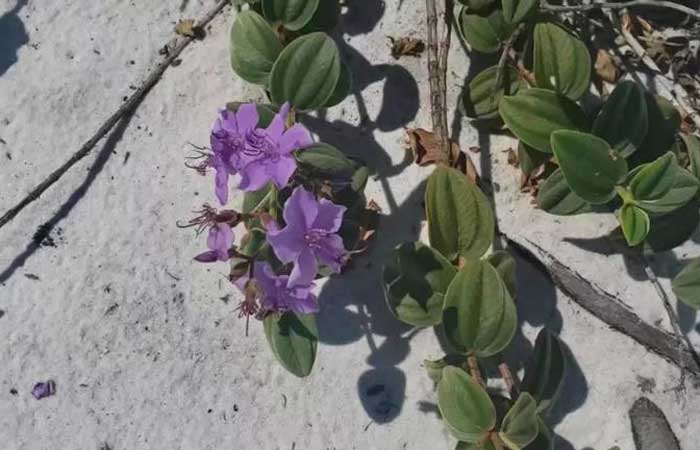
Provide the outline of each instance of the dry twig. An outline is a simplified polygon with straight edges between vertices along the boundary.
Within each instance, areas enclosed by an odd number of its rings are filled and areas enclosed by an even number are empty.
[[[681,4],[670,1],[658,0],[631,0],[617,3],[599,2],[595,2],[578,5],[553,5],[545,1],[541,2],[540,6],[544,10],[555,12],[576,12],[605,9],[610,10],[622,9],[632,7],[652,7],[673,9],[695,18],[700,19],[700,11],[695,10]]]
[[[0,219],[0,229],[9,222],[27,206],[38,199],[44,192],[56,182],[77,163],[90,153],[101,139],[126,115],[134,110],[147,94],[157,83],[166,70],[179,56],[186,47],[195,40],[195,36],[187,36],[169,53],[165,60],[154,69],[140,86],[127,100],[124,104],[103,123],[89,140],[61,166],[53,172],[18,203],[4,214]],[[203,28],[209,23],[229,4],[231,0],[223,0],[213,7],[198,24],[198,28]]]

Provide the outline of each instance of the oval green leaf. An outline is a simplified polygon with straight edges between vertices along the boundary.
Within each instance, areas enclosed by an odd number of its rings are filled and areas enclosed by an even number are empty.
[[[262,0],[262,11],[268,21],[273,22],[280,22],[288,29],[294,31],[300,30],[311,20],[319,6],[319,2],[329,0]]]
[[[650,229],[650,220],[648,215],[643,209],[631,204],[626,204],[621,207],[618,219],[620,223],[624,236],[629,246],[635,246],[641,244],[646,238]]]
[[[516,267],[516,262],[512,255],[505,251],[500,250],[492,252],[486,260],[496,269],[507,288],[511,298],[515,299],[517,292]]]
[[[230,55],[232,68],[236,74],[246,81],[256,84],[267,85],[272,68],[278,56],[282,50],[282,45],[269,25],[261,15],[249,10],[238,14],[231,30]]]
[[[673,183],[669,190],[663,195],[657,199],[651,200],[637,200],[638,206],[649,212],[657,214],[665,214],[675,210],[683,206],[692,200],[696,195],[698,191],[699,183],[698,179],[685,169],[676,164],[673,167],[673,173],[671,178]]]
[[[473,50],[484,53],[491,53],[497,51],[503,41],[508,38],[513,30],[513,26],[506,23],[501,10],[497,8],[486,16],[472,13],[466,7],[463,7],[460,14],[460,28],[461,34],[466,42],[471,46]]]
[[[694,309],[700,309],[700,259],[696,259],[687,265],[672,281],[672,289],[676,296],[684,303]]]
[[[672,188],[674,184],[677,165],[677,160],[675,154],[668,152],[653,162],[639,167],[634,176],[630,181],[629,188],[635,200],[656,200],[662,197]]]
[[[502,0],[502,4],[504,20],[509,24],[516,25],[523,21],[535,8],[537,4],[537,0]]]
[[[566,354],[563,347],[557,336],[548,330],[543,328],[539,333],[536,339],[532,359],[526,368],[522,385],[522,390],[531,394],[537,403],[537,411],[544,415],[548,413],[560,395],[566,371]]]
[[[550,138],[552,132],[563,129],[574,130],[587,130],[587,119],[584,112],[576,103],[564,96],[550,90],[534,88],[521,91],[516,96],[506,96],[500,101],[499,108],[500,115],[511,132],[526,144],[543,152],[552,153]]]
[[[460,256],[473,259],[481,257],[491,245],[495,228],[495,221],[493,213],[487,199],[477,186],[468,180],[464,174],[452,168],[438,167],[429,178],[425,195],[426,209],[426,215],[428,222],[430,244],[451,261]]]
[[[653,254],[673,249],[688,240],[693,234],[697,228],[700,221],[700,202],[694,200],[681,207],[669,213],[651,218],[650,231],[645,240],[645,252]]]
[[[317,346],[318,334],[314,315],[297,315],[291,312],[281,313],[275,313],[268,315],[264,320],[264,330],[269,345],[273,353],[284,368],[298,377],[305,377],[310,374],[315,360]]]
[[[352,74],[348,65],[341,62],[341,67],[340,76],[332,95],[323,106],[327,108],[335,106],[343,101],[350,93],[352,89]]]
[[[586,213],[592,211],[591,205],[573,192],[567,183],[561,170],[557,169],[539,186],[539,190],[537,196],[537,202],[541,209],[551,214],[558,215],[573,215]]]
[[[513,337],[517,323],[515,306],[506,286],[498,272],[490,263],[483,261],[467,261],[460,271],[456,274],[445,295],[443,315],[443,325],[447,341],[458,351],[465,354],[473,353],[481,357],[491,356],[503,350]]]
[[[457,271],[451,263],[435,250],[419,242],[399,244],[391,254],[384,268],[383,277],[387,304],[396,317],[402,321],[417,326],[432,326],[441,322],[444,297],[446,291]]]
[[[554,90],[571,99],[576,100],[586,93],[590,84],[591,64],[591,58],[588,50],[584,43],[563,28],[553,23],[542,22],[536,25],[534,31],[533,65],[536,82],[538,87]]]
[[[489,67],[478,74],[469,82],[468,87],[462,94],[462,100],[460,104],[463,113],[468,117],[483,119],[491,119],[498,116],[498,108],[501,98],[505,95],[515,95],[524,84],[520,79],[516,68],[511,65],[504,66],[502,85],[500,89],[496,89],[497,66]],[[503,87],[507,87],[509,92],[504,92]]]
[[[512,450],[519,450],[524,448],[536,439],[539,433],[539,429],[538,418],[535,399],[528,392],[522,392],[519,397],[503,419],[499,433],[499,437],[503,440],[507,447]]]
[[[297,153],[296,157],[300,164],[306,166],[321,175],[334,177],[341,176],[349,177],[358,169],[358,164],[354,161],[348,158],[342,151],[327,143],[319,142]]]
[[[618,152],[624,157],[628,157],[638,150],[646,137],[649,125],[648,121],[647,104],[644,91],[637,83],[630,81],[622,81],[616,87],[603,106],[593,125],[593,134],[604,139]]]
[[[697,178],[700,179],[700,140],[697,136],[685,133],[681,133],[680,136],[684,144],[690,162],[689,167],[690,172]]]
[[[282,51],[274,65],[270,77],[270,94],[273,101],[278,104],[289,101],[291,105],[301,110],[309,110],[319,108],[325,105],[334,93],[336,87],[341,76],[341,62],[337,46],[329,36],[320,32],[316,32],[297,38]]]
[[[680,116],[677,110],[665,99],[661,97],[656,97],[650,93],[645,91],[644,96],[648,120],[647,119],[649,129],[644,139],[639,148],[629,159],[629,163],[631,167],[653,161],[664,154],[671,149],[675,142],[677,133],[680,126]]]
[[[461,441],[472,443],[478,442],[483,439],[496,424],[496,411],[486,391],[463,370],[455,367],[444,367],[441,381],[438,385],[438,406],[443,419],[452,435]]]
[[[616,196],[615,188],[627,175],[628,170],[626,161],[610,147],[606,141],[590,134],[569,130],[560,130],[552,133],[551,139],[553,151],[559,162],[561,170],[567,183],[574,193],[589,203],[598,204],[606,203]]]

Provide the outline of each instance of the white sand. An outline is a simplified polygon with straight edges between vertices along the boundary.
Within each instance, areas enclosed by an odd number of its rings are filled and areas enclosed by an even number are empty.
[[[434,411],[435,394],[421,366],[422,360],[442,355],[432,330],[413,333],[390,317],[384,305],[379,280],[382,260],[395,243],[416,238],[420,228],[421,192],[416,185],[430,170],[404,165],[403,125],[430,127],[425,59],[402,59],[399,67],[389,54],[386,36],[423,35],[423,1],[388,2],[382,16],[376,1],[367,0],[356,14],[376,17],[361,26],[347,17],[345,43],[355,50],[353,64],[369,119],[362,122],[356,99],[350,98],[330,111],[331,125],[309,122],[323,138],[367,159],[385,177],[389,192],[378,178],[367,189],[388,215],[371,257],[360,261],[358,270],[330,281],[322,289],[321,341],[315,373],[301,381],[283,371],[268,351],[260,325],[253,322],[250,337],[244,337],[244,323],[236,318],[238,295],[224,280],[227,267],[196,264],[190,258],[204,247],[204,240],[174,226],[204,202],[213,202],[212,179],[199,177],[182,165],[190,142],[204,146],[217,109],[230,100],[260,99],[259,91],[234,77],[228,65],[228,13],[214,21],[207,38],[184,51],[181,65],[170,69],[130,120],[48,192],[0,232],[0,310],[0,442],[5,449],[148,449],[314,449],[450,449],[454,445]],[[18,14],[30,42],[17,48],[17,59],[0,78],[0,210],[6,210],[76,150],[159,60],[158,49],[172,37],[173,24],[181,17],[198,17],[216,2],[191,0],[182,13],[179,0],[151,2],[57,0],[50,2],[31,1]],[[531,339],[543,324],[560,330],[579,366],[570,372],[569,390],[556,415],[556,431],[572,444],[561,449],[633,448],[627,410],[640,395],[639,376],[656,380],[649,397],[665,411],[686,450],[696,448],[690,431],[700,429],[699,391],[690,390],[684,403],[667,390],[677,384],[678,370],[625,336],[611,330],[552,288],[530,265],[520,265],[520,307],[524,334]],[[565,237],[601,235],[613,227],[612,221],[597,216],[565,220],[537,213],[517,191],[515,171],[504,163],[508,139],[493,142],[499,223],[505,231],[534,240],[610,292],[617,294],[646,320],[667,322],[650,284],[632,280],[619,257],[595,255],[564,242]],[[454,45],[449,86],[453,99],[469,66],[463,51]],[[37,402],[29,393],[34,382],[50,378],[57,382],[57,395]],[[32,235],[45,222],[51,222],[54,246],[32,246]],[[13,8],[15,0],[0,0],[0,37],[18,23],[3,14]],[[477,131],[462,122],[462,148],[484,144]],[[696,320],[685,317],[685,328],[691,330]],[[519,337],[517,350],[530,345]],[[12,60],[3,52],[0,62]]]

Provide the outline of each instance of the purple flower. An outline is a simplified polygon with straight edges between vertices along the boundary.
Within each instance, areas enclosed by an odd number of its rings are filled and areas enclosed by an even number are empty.
[[[318,263],[326,265],[338,274],[345,261],[347,252],[344,247],[342,239],[337,233],[340,228],[346,208],[335,204],[326,199],[316,200],[314,194],[301,187],[297,187],[285,204],[283,214],[286,225],[282,230],[273,222],[267,225],[267,239],[276,255],[282,262],[287,263],[294,262],[294,267],[289,277],[290,285],[302,285],[310,283],[316,276]]]
[[[37,401],[44,398],[55,394],[55,383],[53,380],[49,380],[46,382],[40,382],[35,384],[31,392],[33,396]]]
[[[261,307],[265,310],[282,312],[291,311],[300,314],[306,314],[318,312],[318,306],[315,295],[310,292],[315,287],[313,283],[291,286],[289,284],[289,276],[286,275],[276,276],[268,263],[256,263],[254,267],[254,278],[259,286],[261,299]]]
[[[216,170],[215,185],[215,192],[222,205],[228,201],[228,183],[230,175],[240,173],[242,177],[239,188],[246,191],[258,190],[271,181],[279,187],[286,185],[297,167],[292,151],[310,146],[313,142],[311,135],[303,125],[296,124],[285,131],[285,127],[290,107],[286,102],[266,129],[258,128],[259,115],[255,104],[242,104],[235,114],[227,110],[222,110],[212,129],[211,142],[213,152],[206,164]]]
[[[235,114],[227,109],[221,110],[212,130],[210,141],[213,152],[208,161],[208,165],[216,170],[215,183],[215,192],[221,204],[226,204],[228,197],[228,184],[229,176],[237,173],[246,162],[244,157],[245,143],[245,136],[255,129],[258,121],[258,114],[255,104],[245,104],[240,106]]]
[[[297,164],[292,152],[312,145],[313,141],[310,133],[302,124],[295,124],[285,131],[285,126],[290,108],[289,103],[285,103],[266,129],[254,128],[245,135],[245,153],[247,160],[245,166],[240,169],[242,179],[239,188],[245,191],[257,191],[271,181],[279,188],[285,186],[297,168]]]
[[[198,255],[194,258],[196,261],[206,263],[220,261],[227,261],[229,258],[229,250],[233,244],[234,236],[233,231],[230,225],[226,223],[215,223],[210,227],[208,235],[207,244],[209,250]]]

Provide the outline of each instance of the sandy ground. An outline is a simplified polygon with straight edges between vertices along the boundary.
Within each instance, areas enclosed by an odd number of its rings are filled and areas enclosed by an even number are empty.
[[[421,367],[422,360],[442,354],[432,330],[413,331],[394,320],[385,309],[379,282],[381,262],[392,246],[420,235],[422,182],[429,170],[408,165],[403,148],[403,126],[430,127],[426,69],[423,59],[392,60],[385,36],[423,35],[423,1],[406,0],[402,3],[364,0],[344,16],[338,40],[355,74],[356,95],[327,112],[326,121],[311,117],[305,121],[318,136],[364,158],[378,171],[367,191],[384,209],[383,232],[369,255],[349,274],[328,280],[319,291],[324,306],[319,318],[322,343],[313,375],[301,381],[286,373],[267,351],[261,326],[253,324],[249,338],[235,312],[239,295],[226,283],[224,267],[205,267],[191,261],[205,243],[174,223],[213,198],[211,179],[197,176],[182,164],[192,148],[187,143],[205,144],[217,109],[227,101],[259,99],[261,93],[233,76],[228,64],[229,12],[214,20],[205,39],[190,46],[131,117],[122,121],[92,154],[0,233],[0,442],[5,449],[299,449],[450,449],[453,443],[436,415],[434,389]],[[55,0],[51,2],[0,0],[0,210],[5,210],[74,152],[162,58],[157,51],[172,38],[173,24],[181,17],[199,17],[214,1]],[[525,359],[536,331],[544,325],[560,332],[574,357],[563,400],[553,416],[562,449],[634,449],[627,411],[638,396],[647,395],[666,412],[685,450],[696,448],[690,431],[700,429],[700,393],[691,387],[684,398],[669,390],[678,383],[677,369],[624,336],[614,332],[559,293],[537,268],[522,260],[519,270],[521,331],[511,354],[515,360]],[[598,237],[614,226],[603,217],[561,221],[532,210],[514,183],[516,175],[501,152],[512,143],[503,137],[490,142],[466,122],[454,121],[463,148],[478,146],[493,153],[499,223],[504,230],[536,241],[608,291],[617,294],[650,323],[668,326],[652,287],[629,270],[620,256],[592,253],[568,242],[567,237]],[[470,68],[463,49],[453,46],[450,94],[453,99]],[[55,379],[57,395],[37,402],[29,393],[34,382]],[[695,316],[683,311],[683,328],[698,342]]]

